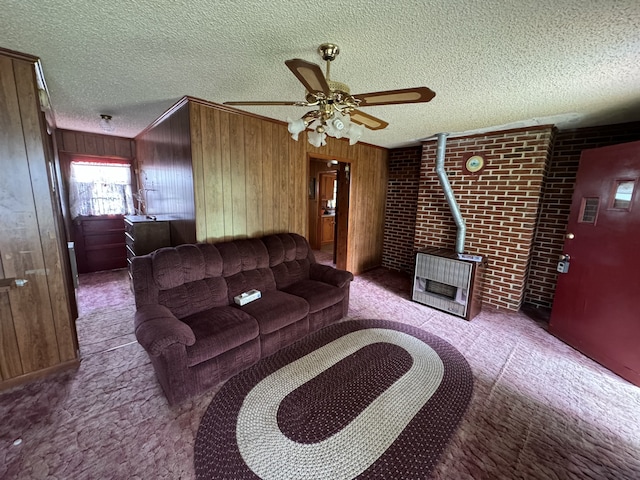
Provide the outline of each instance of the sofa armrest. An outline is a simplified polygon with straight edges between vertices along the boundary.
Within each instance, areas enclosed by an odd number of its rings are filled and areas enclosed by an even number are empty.
[[[310,268],[309,279],[319,281],[341,288],[348,284],[354,278],[351,272],[334,268],[330,266],[316,263],[311,263]]]
[[[138,341],[148,353],[154,356],[160,355],[166,347],[178,343],[188,346],[195,344],[195,336],[191,328],[186,324],[177,318],[165,306],[154,304],[141,306],[135,313],[135,334]]]

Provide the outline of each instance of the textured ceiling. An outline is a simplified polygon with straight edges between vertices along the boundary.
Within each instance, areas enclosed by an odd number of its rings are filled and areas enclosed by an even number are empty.
[[[365,111],[391,123],[383,131],[366,131],[361,141],[390,148],[409,145],[438,132],[457,134],[550,123],[567,128],[640,120],[640,2],[636,0],[442,0],[350,1],[258,0],[113,0],[98,2],[59,0],[55,2],[0,0],[0,47],[40,56],[58,128],[99,132],[99,113],[112,114],[117,135],[134,137],[181,97],[188,95],[219,103],[242,100],[303,100],[304,89],[284,64],[286,59],[299,58],[323,64],[316,51],[319,44],[330,41],[339,45],[342,51],[332,65],[331,79],[348,83],[353,94],[428,85],[437,95],[430,103],[369,107]],[[281,120],[302,115],[307,109],[294,107],[245,107],[249,111]]]

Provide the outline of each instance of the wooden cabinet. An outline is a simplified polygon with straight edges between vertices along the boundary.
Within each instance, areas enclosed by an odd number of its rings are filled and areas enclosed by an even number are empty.
[[[324,174],[326,173],[321,173],[320,176],[320,189],[319,187],[320,200],[325,201],[334,199],[334,186],[336,179],[336,174],[334,173]]]
[[[321,219],[321,244],[331,243],[334,241],[335,223],[335,216],[322,216]]]
[[[321,172],[319,175],[319,191],[320,201],[318,205],[319,209],[318,214],[318,228],[320,240],[320,245],[331,243],[335,241],[335,216],[327,213],[333,213],[333,205],[328,202],[335,200],[335,185],[337,177],[336,172]]]
[[[0,172],[0,232],[0,384],[0,388],[7,388],[61,369],[76,366],[78,362],[78,346],[75,328],[75,300],[66,238],[62,224],[55,178],[51,177],[55,169],[52,141],[48,133],[38,97],[47,93],[38,89],[39,62],[37,58],[0,49]]]

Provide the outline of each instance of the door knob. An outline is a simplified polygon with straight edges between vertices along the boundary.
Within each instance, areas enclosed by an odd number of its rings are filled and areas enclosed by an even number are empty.
[[[570,255],[568,254],[561,254],[558,256],[558,260],[561,261],[569,261],[570,259]]]
[[[565,236],[566,239],[574,239],[575,235],[572,233],[567,233]]]

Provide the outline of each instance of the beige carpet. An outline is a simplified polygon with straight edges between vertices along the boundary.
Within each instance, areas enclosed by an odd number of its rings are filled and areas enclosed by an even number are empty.
[[[474,374],[474,393],[467,411],[433,473],[433,479],[640,479],[640,390],[549,335],[542,325],[521,314],[486,309],[470,323],[409,301],[410,282],[404,276],[379,269],[357,277],[352,286],[350,318],[395,319],[421,328],[448,341],[465,356]],[[146,353],[132,339],[133,304],[125,270],[81,276],[79,293],[81,318],[77,321],[83,359],[80,369],[0,393],[0,479],[99,479],[194,479],[193,448],[198,425],[215,392],[210,392],[177,407],[169,408],[158,385]]]

